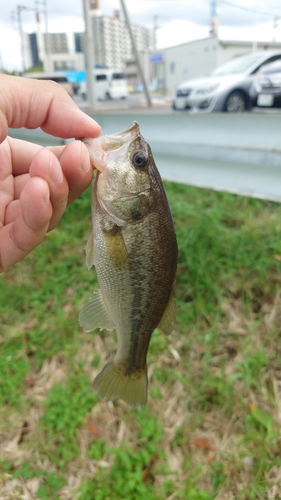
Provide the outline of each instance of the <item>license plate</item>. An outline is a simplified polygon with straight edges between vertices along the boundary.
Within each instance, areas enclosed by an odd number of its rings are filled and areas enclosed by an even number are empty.
[[[257,100],[257,105],[260,106],[272,106],[274,101],[274,96],[271,94],[259,94]]]
[[[176,98],[175,103],[176,110],[177,109],[185,109],[186,105],[186,99],[184,98]]]

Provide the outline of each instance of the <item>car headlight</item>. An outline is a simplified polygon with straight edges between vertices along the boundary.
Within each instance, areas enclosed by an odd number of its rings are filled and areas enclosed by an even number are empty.
[[[201,88],[196,91],[197,94],[201,94],[203,95],[208,94],[212,92],[217,89],[220,85],[218,82],[217,84],[215,84],[204,87]]]

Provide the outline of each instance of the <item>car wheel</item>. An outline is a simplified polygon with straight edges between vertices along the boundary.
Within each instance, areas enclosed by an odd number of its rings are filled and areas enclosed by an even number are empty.
[[[243,112],[246,110],[246,105],[247,105],[246,101],[246,97],[244,93],[243,92],[239,90],[234,90],[228,97],[225,104],[225,111],[228,112],[232,113]]]
[[[109,92],[106,92],[105,96],[106,100],[111,100],[111,96]]]

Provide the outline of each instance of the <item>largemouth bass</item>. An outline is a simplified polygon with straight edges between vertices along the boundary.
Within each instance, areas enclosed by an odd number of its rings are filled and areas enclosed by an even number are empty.
[[[122,132],[94,139],[83,139],[89,151],[92,163],[98,170],[93,186],[92,207],[92,229],[86,249],[86,261],[88,269],[95,265],[100,288],[90,299],[81,311],[79,317],[80,324],[87,333],[97,328],[111,330],[116,329],[118,343],[116,355],[103,369],[94,381],[94,388],[100,396],[112,400],[119,398],[136,407],[144,407],[147,401],[147,375],[146,358],[151,336],[156,327],[166,334],[171,333],[175,320],[174,286],[177,262],[177,243],[172,219],[162,180],[155,164],[150,147],[140,133],[138,123],[134,122],[128,129]]]

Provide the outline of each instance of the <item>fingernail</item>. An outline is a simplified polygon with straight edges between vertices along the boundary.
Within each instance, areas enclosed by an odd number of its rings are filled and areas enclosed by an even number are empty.
[[[50,176],[52,181],[56,184],[58,184],[62,182],[63,180],[63,175],[60,164],[59,163],[56,159],[51,157],[50,162]]]
[[[81,143],[81,168],[84,173],[86,173],[90,170],[91,166],[90,157],[87,148],[83,145],[85,144]]]
[[[87,118],[89,123],[94,130],[94,132],[93,130],[94,135],[93,137],[97,137],[101,134],[102,130],[102,129],[101,125],[88,115],[86,115]],[[84,111],[83,114],[85,115]],[[92,135],[90,136],[92,137]]]
[[[46,184],[45,189],[43,193],[43,200],[45,204],[49,204],[50,200],[50,196],[49,189],[47,183],[44,184]]]

